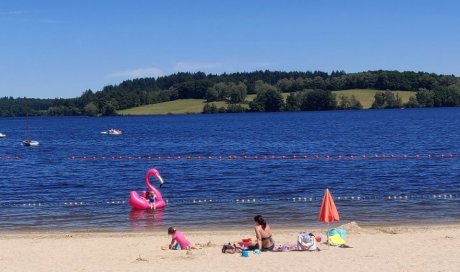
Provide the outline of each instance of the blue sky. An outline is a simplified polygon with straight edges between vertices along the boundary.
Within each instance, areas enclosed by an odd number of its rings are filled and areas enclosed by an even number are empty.
[[[380,69],[425,71],[429,72],[460,75],[460,4],[455,1],[393,1],[353,1],[293,1],[250,0],[242,1],[173,0],[91,1],[52,1],[0,0],[0,96],[48,98],[62,97],[66,98],[80,96],[85,89],[96,91],[109,84],[117,84],[126,79],[166,75],[180,71],[202,71],[210,73],[262,70],[311,70],[355,72]]]

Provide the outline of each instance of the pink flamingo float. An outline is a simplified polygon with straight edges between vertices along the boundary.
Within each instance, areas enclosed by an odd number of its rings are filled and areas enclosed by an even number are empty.
[[[166,204],[164,200],[160,191],[150,184],[149,178],[154,177],[160,181],[160,188],[164,182],[158,171],[154,168],[151,168],[146,174],[145,178],[145,182],[147,186],[149,191],[153,191],[156,195],[155,200],[155,205],[156,209],[160,209],[164,208]],[[134,209],[142,210],[146,209],[150,209],[150,205],[148,199],[146,199],[146,191],[143,191],[141,196],[135,191],[131,191],[129,201],[129,205]]]

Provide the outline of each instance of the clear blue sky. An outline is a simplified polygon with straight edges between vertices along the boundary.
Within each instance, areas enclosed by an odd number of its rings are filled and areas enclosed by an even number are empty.
[[[66,98],[80,96],[85,89],[96,91],[109,84],[117,84],[126,79],[164,75],[180,71],[200,71],[214,73],[261,70],[320,70],[324,71],[341,70],[352,72],[380,69],[425,71],[429,72],[460,75],[460,3],[456,1],[353,0],[305,1],[237,0],[227,1],[179,0],[71,1],[0,0],[0,96],[50,98],[61,97]]]

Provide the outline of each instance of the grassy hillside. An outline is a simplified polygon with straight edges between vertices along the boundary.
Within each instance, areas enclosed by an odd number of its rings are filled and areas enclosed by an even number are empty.
[[[142,106],[119,111],[117,112],[122,115],[145,115],[170,114],[201,113],[206,101],[199,99],[181,99],[167,102]],[[365,109],[370,108],[374,100],[374,96],[377,91],[376,90],[362,89],[354,89],[352,90],[346,90],[334,91],[338,100],[341,95],[350,96],[354,95],[358,101],[359,100]],[[414,96],[416,92],[402,91],[393,91],[393,93],[397,94],[401,97],[403,104],[408,101],[410,96]],[[225,102],[212,102],[218,107],[226,107]],[[247,101],[252,101],[257,95],[247,95]],[[289,93],[283,93],[283,97],[287,97]]]
[[[144,115],[167,114],[174,114],[197,113],[201,113],[206,102],[205,100],[199,99],[182,99],[178,100],[161,103],[146,105],[138,107],[118,111],[119,114],[124,115]],[[226,102],[215,102],[216,106],[220,107],[222,106],[226,107]]]

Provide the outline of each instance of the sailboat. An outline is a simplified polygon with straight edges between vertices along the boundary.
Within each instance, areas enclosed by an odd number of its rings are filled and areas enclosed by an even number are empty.
[[[25,146],[31,146],[29,147],[38,146],[40,142],[30,139],[30,137],[28,137],[29,125],[28,113],[26,111],[26,135],[25,140],[22,141],[22,144]]]

